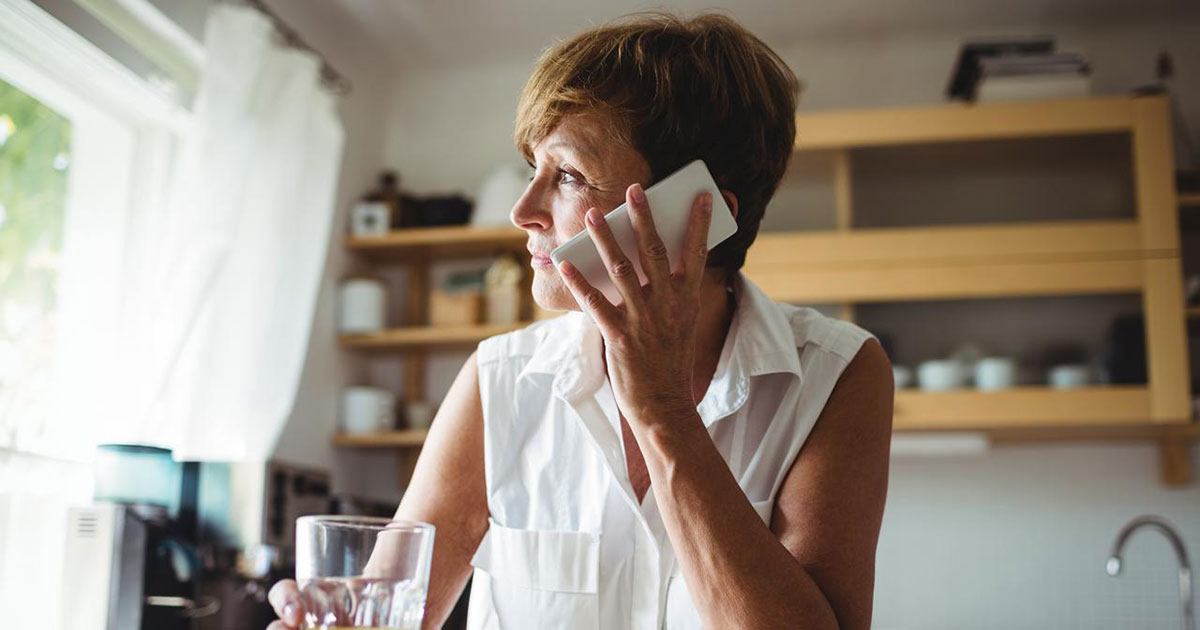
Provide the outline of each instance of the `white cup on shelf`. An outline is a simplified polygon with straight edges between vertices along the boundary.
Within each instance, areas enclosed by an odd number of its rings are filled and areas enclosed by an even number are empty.
[[[917,377],[918,385],[921,390],[930,392],[945,391],[961,388],[966,380],[962,364],[956,360],[929,360],[919,363]]]
[[[1052,388],[1059,389],[1068,389],[1086,386],[1090,381],[1090,371],[1086,365],[1078,364],[1064,364],[1052,367],[1048,373],[1048,383]]]
[[[371,434],[391,429],[394,421],[395,397],[393,393],[385,389],[373,387],[352,386],[343,389],[342,400],[341,429],[346,434]]]
[[[981,359],[975,364],[974,377],[976,387],[982,391],[996,391],[1010,388],[1015,385],[1017,368],[1016,361],[1007,357],[987,357]]]

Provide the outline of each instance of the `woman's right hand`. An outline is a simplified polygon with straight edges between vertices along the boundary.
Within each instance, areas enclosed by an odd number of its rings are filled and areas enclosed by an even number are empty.
[[[268,594],[268,600],[279,619],[268,626],[267,630],[295,630],[301,627],[303,620],[303,605],[300,598],[300,594],[297,584],[294,580],[281,580],[272,587]]]

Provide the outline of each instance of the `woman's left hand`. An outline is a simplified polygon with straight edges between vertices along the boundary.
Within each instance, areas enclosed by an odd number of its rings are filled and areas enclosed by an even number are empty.
[[[635,183],[625,191],[629,214],[636,235],[641,265],[648,282],[642,286],[634,266],[620,248],[599,209],[589,208],[585,221],[610,277],[624,300],[618,305],[611,304],[603,293],[591,285],[573,265],[565,261],[560,266],[561,275],[578,303],[595,321],[605,341],[605,358],[618,407],[632,425],[644,426],[684,413],[695,413],[692,383],[697,318],[700,308],[700,289],[708,253],[706,242],[712,211],[712,196],[704,192],[695,199],[678,271],[672,273],[666,247],[655,229],[643,189]]]

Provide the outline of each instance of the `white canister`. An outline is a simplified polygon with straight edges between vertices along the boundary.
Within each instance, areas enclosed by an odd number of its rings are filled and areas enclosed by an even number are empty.
[[[343,389],[342,400],[341,427],[343,432],[350,434],[369,434],[392,429],[394,424],[395,402],[395,395],[386,389],[371,387],[354,386]]]
[[[955,360],[930,360],[919,363],[917,377],[919,388],[924,391],[944,391],[956,389],[962,387],[964,382],[964,371],[960,362]]]
[[[1087,365],[1077,364],[1065,364],[1055,366],[1050,369],[1048,373],[1048,382],[1051,387],[1057,389],[1066,389],[1080,387],[1087,385],[1090,381],[1090,373]]]
[[[912,369],[907,366],[901,365],[893,365],[893,371],[894,385],[896,389],[904,389],[908,388],[912,385],[913,377]]]
[[[975,365],[974,376],[975,385],[978,389],[984,391],[995,391],[1010,388],[1015,385],[1017,366],[1013,359],[1006,357],[989,357],[978,360]]]
[[[386,293],[383,283],[377,279],[360,277],[344,280],[340,288],[339,303],[339,331],[343,333],[369,333],[378,332],[384,329]]]

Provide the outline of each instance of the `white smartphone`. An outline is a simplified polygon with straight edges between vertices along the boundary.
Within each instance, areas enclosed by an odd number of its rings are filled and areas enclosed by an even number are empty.
[[[652,186],[645,191],[655,228],[666,247],[672,272],[679,268],[694,199],[702,192],[710,192],[713,200],[713,210],[707,238],[707,246],[709,250],[736,233],[737,225],[708,168],[702,160],[695,160]],[[556,266],[564,260],[571,262],[593,286],[602,291],[611,303],[618,304],[623,299],[612,281],[588,230],[584,229],[551,252],[550,257]],[[618,245],[633,264],[642,284],[647,282],[641,263],[636,235],[629,215],[626,203],[604,215]]]

